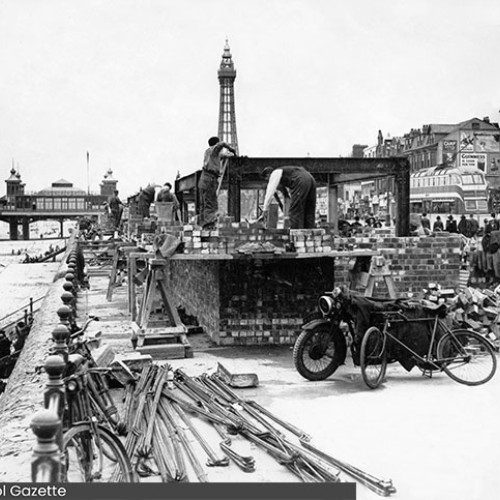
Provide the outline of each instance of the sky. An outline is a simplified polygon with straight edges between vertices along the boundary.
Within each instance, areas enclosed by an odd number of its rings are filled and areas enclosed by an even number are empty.
[[[219,95],[217,73],[227,36],[237,73],[235,88],[237,130],[240,154],[258,157],[350,156],[353,144],[375,145],[379,128],[385,136],[397,136],[428,123],[456,123],[475,117],[500,121],[500,3],[496,0],[341,0],[0,0],[0,180],[8,177],[12,164],[20,170],[27,191],[41,190],[62,177],[85,189],[97,190],[105,172],[112,167],[122,198],[151,182],[164,183],[201,168],[208,137],[217,134]]]

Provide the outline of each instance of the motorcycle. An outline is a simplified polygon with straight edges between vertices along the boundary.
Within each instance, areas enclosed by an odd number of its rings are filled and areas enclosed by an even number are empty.
[[[362,337],[370,326],[376,326],[382,329],[384,322],[381,312],[404,310],[406,315],[418,317],[425,317],[425,311],[415,302],[400,298],[394,299],[366,297],[351,291],[339,288],[335,288],[332,292],[327,292],[321,296],[318,302],[319,313],[312,318],[302,326],[302,330],[294,345],[293,354],[294,364],[298,372],[305,378],[312,381],[324,380],[335,372],[345,361],[349,345],[354,365],[359,366],[359,356]],[[401,333],[408,335],[410,332],[425,352],[425,339],[420,338],[425,331],[421,325],[412,325],[408,322],[400,325]],[[394,360],[398,361],[409,371],[415,362],[399,351],[396,345],[393,354]],[[396,331],[392,332],[397,335]]]
[[[350,346],[354,361],[359,360],[358,342],[356,338],[355,320],[350,295],[340,288],[336,288],[331,292],[327,292],[319,298],[318,305],[319,313],[302,326],[302,331],[294,344],[293,355],[294,364],[298,372],[305,378],[312,381],[324,380],[335,372],[345,361],[349,344]]]

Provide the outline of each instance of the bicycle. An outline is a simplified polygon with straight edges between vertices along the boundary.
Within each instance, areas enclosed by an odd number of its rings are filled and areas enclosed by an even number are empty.
[[[474,331],[463,329],[450,329],[441,318],[446,314],[446,305],[423,307],[432,316],[419,318],[408,318],[401,310],[380,312],[384,320],[382,329],[376,326],[368,328],[361,342],[360,355],[360,362],[362,377],[367,386],[374,390],[380,385],[386,373],[387,364],[391,358],[391,350],[394,346],[398,346],[409,353],[419,368],[426,372],[443,371],[456,382],[471,386],[481,385],[489,381],[495,375],[497,364],[496,356],[490,342]],[[397,338],[391,329],[404,323],[411,324],[423,324],[432,327],[427,353],[422,356],[409,347],[405,342]]]
[[[106,374],[95,370],[89,372],[89,376],[87,381],[93,413],[97,416],[100,422],[106,424],[120,435],[126,434],[126,425],[118,417],[118,411],[114,403],[104,376]],[[100,346],[101,338],[100,340],[101,332],[97,332],[92,338],[79,339],[84,336],[89,324],[93,321],[99,321],[99,318],[91,315],[82,328],[70,335],[70,340],[68,348],[70,354],[78,354],[84,357],[87,361],[90,368],[96,368],[97,365],[92,355],[92,350]],[[71,368],[71,359],[69,359],[68,367]]]
[[[91,401],[91,390],[88,383],[93,373],[103,374],[112,372],[112,368],[92,368],[87,366],[87,360],[79,354],[73,354],[69,356],[75,372],[64,379],[67,405],[65,416],[65,425],[67,429],[63,435],[63,441],[65,474],[67,482],[80,482],[111,481],[113,477],[119,477],[122,482],[135,482],[135,475],[129,458],[123,444],[107,424],[100,423],[94,413],[94,407]],[[117,468],[119,472],[118,476],[114,475]]]
[[[64,464],[64,479],[69,482],[105,482],[117,480],[125,482],[135,482],[136,478],[130,460],[122,443],[116,435],[116,421],[110,417],[117,411],[113,404],[111,412],[104,403],[103,394],[112,401],[104,382],[105,391],[98,391],[94,380],[104,380],[102,375],[112,373],[113,368],[98,368],[92,357],[89,345],[95,339],[89,339],[70,344],[66,374],[64,378],[66,401],[66,405],[63,419],[65,431],[62,438]],[[88,324],[96,318],[89,318],[84,327],[71,335],[70,340],[73,341],[84,334]]]

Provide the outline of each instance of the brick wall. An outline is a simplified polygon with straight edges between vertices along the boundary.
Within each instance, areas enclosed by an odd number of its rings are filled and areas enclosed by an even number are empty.
[[[169,290],[172,294],[173,300],[176,307],[182,306],[186,309],[186,313],[197,317],[199,322],[216,341],[219,330],[220,296],[221,282],[219,278],[219,263],[215,261],[197,261],[169,261],[167,276]]]
[[[335,284],[347,284],[349,271],[354,263],[354,259],[342,258],[333,259],[320,257],[322,252],[320,241],[324,241],[332,249],[347,250],[362,248],[379,250],[388,260],[398,292],[402,297],[409,293],[418,294],[431,282],[439,283],[444,288],[458,287],[461,253],[459,236],[443,233],[438,236],[397,238],[381,230],[370,235],[354,238],[324,238],[324,234],[311,234],[315,245],[306,245],[307,236],[303,246],[305,252],[311,252],[311,248],[316,248],[318,257],[303,259],[243,259],[223,261],[198,260],[170,261],[169,277],[176,305],[185,307],[187,312],[194,315],[216,343],[225,345],[274,344],[292,344],[299,333],[303,318],[315,309],[319,296],[326,290],[331,290]],[[380,286],[375,288],[374,295],[383,296],[388,293],[382,280]]]
[[[220,292],[220,324],[219,343],[228,345],[235,344],[241,345],[252,344],[290,344],[294,342],[304,317],[315,310],[319,296],[325,291],[333,289],[333,259],[319,259],[298,260],[261,260],[227,261],[220,264],[221,287]]]
[[[358,248],[375,249],[381,252],[387,260],[390,267],[397,292],[402,295],[410,293],[417,294],[431,282],[439,283],[443,288],[454,288],[458,286],[461,260],[461,237],[447,233],[436,233],[436,236],[398,238],[393,236],[375,234],[370,236],[357,238],[335,238],[335,248],[344,249],[354,247]],[[348,283],[348,271],[350,266],[347,259],[338,259],[335,272],[336,283]],[[386,294],[385,287],[382,282],[376,295],[382,296]]]

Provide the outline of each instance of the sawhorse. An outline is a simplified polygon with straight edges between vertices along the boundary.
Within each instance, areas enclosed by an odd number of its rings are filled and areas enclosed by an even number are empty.
[[[351,288],[360,285],[365,287],[364,296],[368,297],[372,296],[377,279],[382,278],[386,285],[388,291],[389,297],[393,299],[397,298],[396,288],[392,277],[392,273],[384,257],[380,255],[369,257],[357,257],[356,263],[353,270],[351,272]]]
[[[157,359],[193,357],[192,349],[186,335],[187,330],[180,318],[167,287],[165,271],[167,263],[166,259],[153,257],[148,259],[148,273],[144,287],[144,291],[139,309],[136,313],[136,321],[138,335],[137,350],[143,354],[149,354]],[[158,292],[160,296],[164,312],[168,320],[168,327],[166,320],[152,322],[151,318],[154,302]],[[140,255],[144,258],[144,254],[131,253],[130,257]]]

